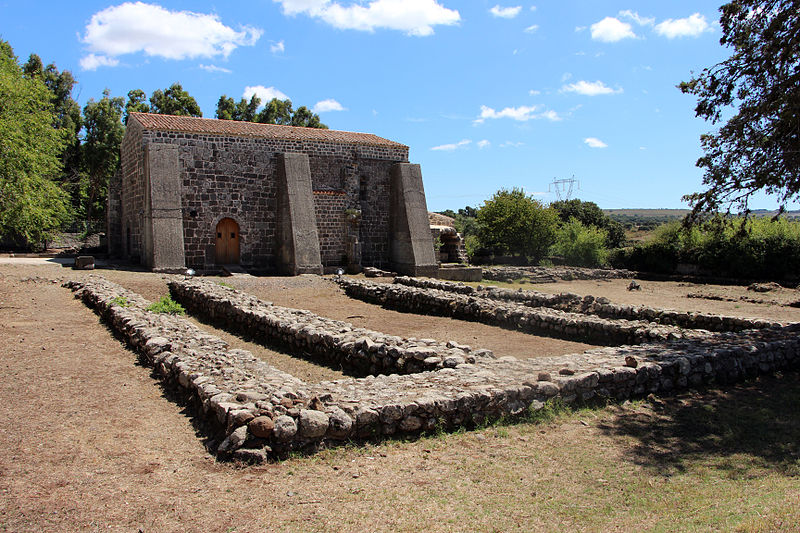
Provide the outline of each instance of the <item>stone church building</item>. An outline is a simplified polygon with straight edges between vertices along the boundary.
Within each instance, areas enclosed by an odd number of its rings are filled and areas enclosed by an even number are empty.
[[[157,271],[178,271],[188,267],[203,271],[219,270],[223,265],[238,265],[250,271],[291,274],[319,273],[339,267],[354,270],[367,265],[414,275],[435,275],[436,269],[420,166],[408,163],[408,147],[371,134],[131,112],[121,150],[121,169],[109,185],[108,234],[110,255],[137,261]]]

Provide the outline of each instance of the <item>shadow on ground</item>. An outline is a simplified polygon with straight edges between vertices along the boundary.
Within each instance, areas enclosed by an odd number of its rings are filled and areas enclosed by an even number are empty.
[[[758,477],[767,469],[784,475],[800,477],[800,374],[791,372],[780,375],[763,377],[747,383],[707,391],[684,393],[678,396],[644,403],[631,409],[620,408],[613,418],[598,425],[608,435],[631,442],[626,453],[629,460],[667,476],[699,468],[710,468],[725,471],[730,478]]]

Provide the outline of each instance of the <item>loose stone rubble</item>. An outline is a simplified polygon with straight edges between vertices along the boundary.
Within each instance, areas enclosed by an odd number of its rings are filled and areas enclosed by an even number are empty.
[[[641,320],[691,329],[701,329],[713,331],[736,331],[781,326],[781,323],[755,318],[746,318],[694,312],[686,312],[642,306],[614,304],[605,298],[588,295],[583,297],[573,293],[562,293],[552,294],[535,291],[484,286],[473,287],[464,284],[431,279],[402,276],[395,278],[394,283],[415,287],[434,289],[502,301],[520,303],[530,307],[546,307],[569,312],[595,315],[599,317],[632,320]]]
[[[533,283],[554,283],[560,281],[606,279],[624,279],[636,277],[636,272],[623,269],[597,269],[573,267],[514,266],[493,266],[483,268],[483,279],[495,281],[510,281],[525,279]]]
[[[796,365],[800,359],[799,325],[732,333],[707,334],[692,340],[593,349],[581,354],[523,360],[512,357],[476,357],[474,363],[461,362],[450,368],[407,374],[378,375],[308,384],[255,358],[250,352],[230,348],[223,340],[205,333],[184,318],[146,311],[147,300],[96,275],[66,283],[87,305],[95,309],[118,334],[150,364],[168,385],[183,391],[207,424],[213,442],[208,446],[221,457],[256,462],[283,455],[291,449],[314,449],[323,443],[465,426],[541,408],[546,400],[559,396],[565,403],[597,397],[622,399],[648,393],[667,393],[674,389],[714,382],[727,382]],[[186,281],[173,283],[198,303],[225,301],[220,307],[241,309],[241,317],[251,316],[259,324],[270,305],[232,290],[221,291],[213,283]],[[282,314],[273,309],[288,330],[304,331],[310,317],[303,312]]]
[[[169,286],[173,298],[195,313],[224,323],[230,328],[244,332],[262,342],[282,345],[298,353],[310,353],[325,364],[360,374],[397,373],[404,374],[455,366],[463,362],[474,363],[477,357],[494,357],[489,350],[476,350],[452,341],[445,343],[429,339],[407,339],[356,327],[349,323],[321,317],[307,311],[276,306],[225,286],[200,280],[170,281]]]
[[[424,314],[431,314],[475,321],[530,333],[570,339],[580,339],[599,344],[612,345],[691,338],[700,338],[710,335],[710,331],[682,329],[676,326],[661,324],[644,320],[633,320],[601,317],[587,314],[564,311],[548,307],[533,307],[513,302],[502,301],[482,296],[460,294],[442,290],[420,288],[397,284],[383,284],[343,278],[337,281],[349,296],[395,309]],[[430,283],[438,286],[445,283],[440,281]]]

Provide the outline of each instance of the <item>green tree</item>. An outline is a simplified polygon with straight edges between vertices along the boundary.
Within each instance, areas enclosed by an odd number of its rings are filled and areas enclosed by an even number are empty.
[[[524,193],[522,189],[515,188],[511,190],[502,189],[497,192],[477,210],[477,219],[479,226],[479,237],[482,244],[488,248],[505,253],[517,254],[532,258],[536,262],[543,258],[555,240],[558,223],[558,215],[553,209],[547,208],[539,201]]]
[[[217,105],[215,116],[218,119],[229,120],[233,120],[236,113],[236,104],[233,98],[222,95],[219,99]]]
[[[291,125],[293,112],[292,103],[290,99],[282,100],[274,98],[267,103],[262,111],[257,115],[257,122],[262,123],[284,125]]]
[[[140,89],[135,89],[127,92],[128,99],[125,108],[124,124],[127,124],[128,116],[131,112],[137,112],[150,113],[150,107],[147,103],[147,97],[145,92]]]
[[[607,238],[606,232],[597,226],[584,224],[576,218],[571,218],[559,228],[555,244],[553,246],[553,252],[563,257],[568,264],[577,266],[594,267],[606,264],[608,257],[608,251],[605,245]]]
[[[120,153],[120,146],[126,129],[122,123],[125,101],[122,97],[111,97],[107,88],[103,93],[103,98],[98,101],[91,99],[84,108],[84,117],[85,133],[82,146],[84,163],[87,175],[85,212],[87,221],[104,218],[108,182],[119,167]]]
[[[591,226],[605,231],[606,235],[606,246],[610,248],[616,248],[621,246],[625,239],[624,227],[618,222],[613,220],[601,210],[596,203],[577,199],[572,199],[553,202],[549,205],[558,212],[559,217],[564,225],[574,218],[585,226]]]
[[[59,71],[54,63],[50,63],[45,67],[37,54],[31,54],[28,60],[22,67],[25,77],[38,80],[44,83],[51,93],[50,100],[53,106],[53,126],[64,133],[66,140],[64,148],[59,155],[62,166],[62,170],[58,179],[61,187],[69,193],[72,199],[73,208],[78,208],[80,203],[81,161],[80,141],[79,134],[82,126],[80,105],[72,98],[72,91],[76,82],[71,72],[67,70]]]
[[[30,77],[25,76],[9,43],[0,40],[0,235],[17,240],[20,244],[35,245],[49,238],[70,216],[68,196],[55,182],[62,168],[60,157],[67,143],[67,132],[54,126],[57,120],[52,101],[52,94],[43,81],[34,76]]]
[[[261,104],[261,99],[254,94],[249,101],[243,98],[239,102],[235,102],[233,98],[222,95],[217,103],[216,118],[221,119],[252,122],[255,122],[258,114],[257,111]]]
[[[294,126],[315,128],[322,129],[328,129],[328,127],[320,121],[320,117],[303,105],[294,112],[291,121],[291,125]]]
[[[720,7],[721,44],[732,48],[732,55],[724,61],[702,71],[699,75],[679,84],[681,92],[697,96],[696,115],[714,124],[720,123],[732,107],[737,109],[716,132],[701,135],[701,144],[705,154],[697,162],[697,166],[704,169],[703,184],[705,190],[685,196],[692,206],[694,214],[717,211],[724,206],[729,213],[733,208],[748,214],[748,203],[753,194],[762,190],[777,197],[781,211],[800,194],[800,89],[800,11],[796,0],[734,0]]]
[[[196,101],[188,92],[183,89],[181,84],[176,82],[163,91],[159,89],[154,91],[150,99],[151,111],[158,114],[177,115],[183,116],[202,117],[202,113],[200,108]]]
[[[324,129],[328,129],[328,126],[322,123],[319,116],[311,111],[307,107],[302,106],[295,111],[293,109],[291,99],[281,100],[274,98],[266,104],[263,110],[256,115],[255,121],[260,123],[297,126]]]

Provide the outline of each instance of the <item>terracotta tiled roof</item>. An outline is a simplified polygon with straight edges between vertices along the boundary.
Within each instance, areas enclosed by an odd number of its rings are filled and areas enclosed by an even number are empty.
[[[305,141],[335,142],[362,145],[396,147],[407,148],[405,145],[371,134],[301,127],[254,123],[237,121],[132,112],[129,117],[140,123],[144,129],[149,130],[204,134],[238,136]]]

